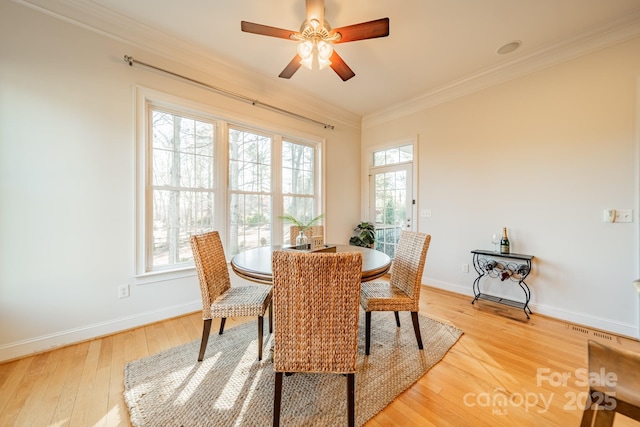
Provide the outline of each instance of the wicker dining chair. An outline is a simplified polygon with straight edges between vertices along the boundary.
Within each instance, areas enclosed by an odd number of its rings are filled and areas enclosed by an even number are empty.
[[[349,426],[355,425],[355,373],[357,364],[358,328],[361,271],[362,267],[362,256],[360,252],[320,253],[301,253],[290,251],[274,251],[272,258],[274,315],[274,369],[276,373],[275,381],[273,425],[279,426],[283,378],[283,373],[326,373],[347,374],[347,413]]]
[[[365,354],[370,355],[371,315],[371,311],[394,311],[397,326],[400,327],[399,311],[411,311],[413,326],[419,349],[423,349],[418,317],[419,302],[422,276],[427,253],[432,236],[423,233],[408,231],[403,231],[400,237],[392,264],[390,282],[366,282],[361,284],[361,304],[365,312]]]
[[[231,286],[226,259],[218,231],[214,231],[199,235],[193,235],[190,240],[201,290],[203,306],[202,313],[204,323],[198,362],[203,360],[209,336],[213,318],[221,318],[219,334],[223,334],[226,317],[247,316],[258,316],[258,360],[262,359],[263,327],[263,319],[267,306],[269,310],[269,332],[273,332],[272,315],[272,291],[270,286],[264,285]]]
[[[590,381],[587,400],[580,426],[585,427],[608,427],[613,426],[616,412],[640,422],[640,354],[632,351],[599,343],[589,339],[588,344],[588,366]]]

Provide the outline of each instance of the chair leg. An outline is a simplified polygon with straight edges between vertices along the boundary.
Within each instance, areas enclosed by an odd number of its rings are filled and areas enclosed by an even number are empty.
[[[272,299],[269,305],[269,332],[270,334],[273,333],[273,301]]]
[[[595,427],[609,427],[613,426],[614,419],[616,412],[612,410],[600,408],[595,411],[595,419],[593,425]]]
[[[401,326],[400,321],[399,315],[398,311],[394,311],[396,323],[397,327],[400,327]]]
[[[418,317],[418,313],[416,312],[411,312],[414,330],[418,345],[418,347],[421,351],[423,348],[423,343],[422,343],[420,330]]]
[[[593,391],[591,388],[589,391],[589,397],[587,400],[586,405],[584,409],[583,414],[581,421],[580,427],[591,427],[592,423],[595,413],[595,406],[592,401],[591,394]]]
[[[586,408],[584,409],[583,414],[581,421],[580,427],[591,427],[592,425],[593,418],[595,414],[595,411],[591,406],[589,401],[588,404]]]
[[[223,334],[226,318],[221,318],[220,328],[219,331],[219,335],[221,335]]]
[[[348,427],[355,427],[355,374],[350,372],[347,376],[347,393],[348,415]]]
[[[275,372],[275,383],[274,398],[273,421],[273,427],[279,427],[282,391],[283,373],[281,372]]]
[[[202,361],[204,356],[209,336],[212,322],[212,319],[205,319],[203,325],[203,330],[200,349],[198,359],[198,361]]]
[[[263,316],[258,316],[258,358],[259,362],[262,358],[263,337],[263,326],[264,320]]]
[[[372,312],[368,311],[365,314],[365,354],[368,355],[370,354],[370,343],[371,321],[371,313]]]
[[[580,427],[611,427],[613,424],[616,411],[618,408],[618,402],[614,400],[611,403],[608,399],[604,401],[608,404],[613,403],[615,409],[607,409],[603,406],[599,406],[597,402],[603,402],[603,395],[601,392],[590,389],[588,397],[581,421]]]

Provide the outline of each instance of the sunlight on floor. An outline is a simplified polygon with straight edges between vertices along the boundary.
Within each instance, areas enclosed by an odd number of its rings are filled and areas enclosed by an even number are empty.
[[[118,406],[114,406],[109,410],[108,410],[107,414],[95,423],[92,427],[102,426],[106,426],[125,425],[125,417],[120,413],[120,409]]]
[[[220,357],[220,353],[216,353],[216,355],[208,358],[197,364],[194,370],[194,366],[188,366],[183,369],[179,370],[170,376],[169,383],[178,380],[183,382],[187,379],[187,384],[183,387],[181,392],[173,403],[176,405],[182,405],[186,403],[197,389],[201,383],[206,377],[206,373],[211,370]]]
[[[216,409],[227,410],[233,407],[237,400],[239,394],[243,389],[248,378],[251,373],[251,370],[246,368],[247,364],[249,367],[254,360],[257,360],[255,352],[249,351],[253,346],[257,346],[257,340],[253,340],[247,347],[247,349],[237,364],[233,372],[229,378],[233,380],[228,381],[218,399],[214,403],[213,407]]]
[[[264,373],[265,370],[261,369],[255,377],[251,385],[248,389],[249,391],[247,394],[237,420],[237,425],[243,425],[244,419],[246,415],[248,406],[251,404],[253,396],[260,381],[261,377]]]

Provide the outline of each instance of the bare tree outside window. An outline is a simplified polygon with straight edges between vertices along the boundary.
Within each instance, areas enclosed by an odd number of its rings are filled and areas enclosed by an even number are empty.
[[[271,244],[272,204],[271,156],[273,143],[272,138],[249,131],[229,128],[229,172],[230,208],[229,250],[231,254],[235,254],[243,250]]]
[[[246,249],[289,242],[289,225],[280,218],[288,212],[305,221],[320,215],[321,170],[318,166],[324,149],[320,137],[288,135],[264,128],[256,129],[249,123],[231,123],[203,105],[139,87],[137,99],[143,101],[138,108],[136,156],[138,170],[136,184],[136,275],[159,274],[172,278],[192,274],[193,258],[190,242],[191,235],[213,230],[220,232],[226,255],[232,256]]]
[[[315,150],[313,146],[282,140],[280,157],[274,160],[276,164],[272,164],[274,145],[273,138],[252,130],[229,128],[229,209],[230,217],[229,240],[229,253],[233,255],[244,250],[272,244],[274,231],[280,234],[283,242],[289,242],[289,227],[285,226],[278,230],[273,230],[274,218],[273,203],[281,203],[281,210],[302,220],[309,220],[316,216],[316,181]],[[272,179],[275,167],[280,167],[281,181],[277,182]]]
[[[283,208],[284,212],[293,216],[302,222],[307,222],[316,216],[315,207],[315,165],[314,148],[309,146],[286,141],[282,143],[282,178]],[[283,232],[283,241],[286,242],[290,241],[289,228],[285,226]]]
[[[215,188],[214,123],[171,113],[153,108],[152,113],[152,151],[151,156],[152,228],[147,262],[151,270],[193,261],[189,240],[191,234],[204,232],[213,228],[214,194]]]

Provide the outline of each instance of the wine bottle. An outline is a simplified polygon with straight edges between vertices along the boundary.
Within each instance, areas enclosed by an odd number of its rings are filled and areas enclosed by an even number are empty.
[[[507,236],[507,230],[505,226],[503,229],[503,234],[502,238],[500,242],[500,253],[505,254],[509,254],[510,250],[510,245],[509,240]]]
[[[529,271],[529,267],[527,265],[523,264],[519,264],[517,268],[517,274],[523,277],[528,275]]]

